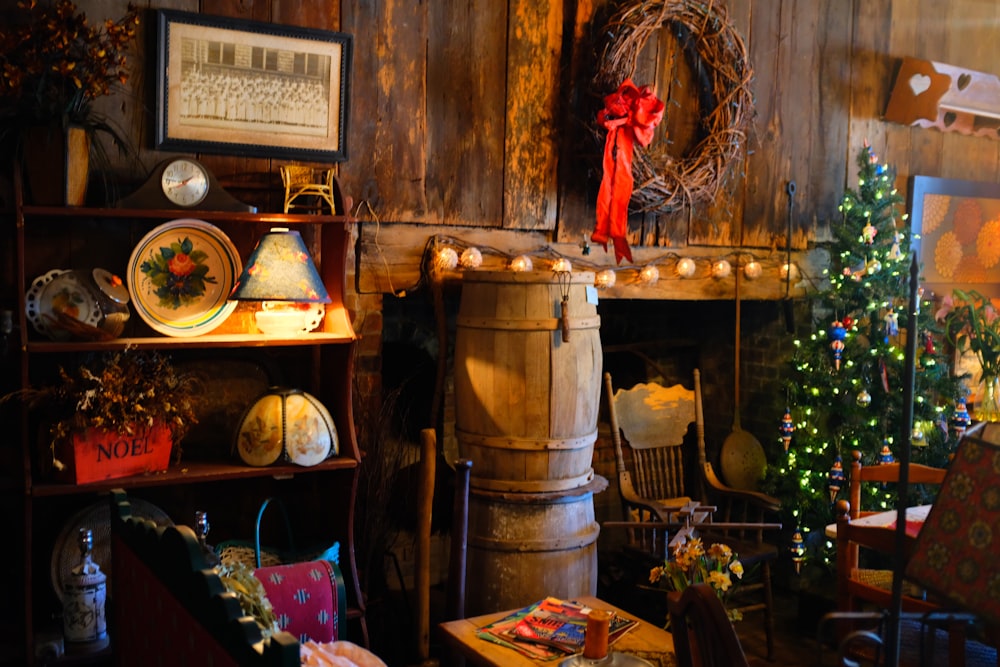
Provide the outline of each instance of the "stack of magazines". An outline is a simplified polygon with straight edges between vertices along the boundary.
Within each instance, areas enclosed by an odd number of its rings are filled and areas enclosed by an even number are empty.
[[[582,652],[590,608],[575,602],[549,597],[478,629],[477,634],[482,639],[511,648],[534,660],[550,660]],[[639,623],[635,620],[628,619],[612,612],[609,627],[609,646]]]

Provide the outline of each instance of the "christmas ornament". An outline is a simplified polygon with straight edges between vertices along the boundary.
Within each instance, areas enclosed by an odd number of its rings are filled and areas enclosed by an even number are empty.
[[[911,443],[913,446],[922,447],[927,445],[924,432],[920,426],[914,426],[911,433]]]
[[[866,390],[862,389],[857,396],[856,402],[859,407],[866,408],[871,404],[872,398],[871,394]]]
[[[830,495],[830,502],[833,503],[842,487],[845,480],[845,476],[843,470],[841,455],[836,455],[834,462],[828,477],[828,487]]]
[[[786,411],[783,417],[779,428],[785,451],[788,451],[793,433],[795,429],[790,413],[790,409],[786,407]]]
[[[952,419],[953,427],[957,438],[961,439],[967,429],[971,424],[971,417],[967,409],[967,403],[965,398],[961,398],[957,400],[955,410]]]
[[[888,310],[883,319],[885,326],[885,335],[884,342],[888,343],[890,337],[899,335],[898,316],[895,312],[893,307],[889,306]]]
[[[866,270],[869,275],[873,275],[881,271],[882,267],[881,263],[876,259],[872,259],[867,265]]]
[[[806,551],[803,537],[800,529],[797,528],[794,532],[791,541],[790,551],[797,575],[800,571],[801,566],[805,559],[804,556]]]
[[[921,334],[923,338],[924,342],[924,349],[925,353],[929,355],[933,355],[936,353],[933,336],[932,337],[931,333],[925,330]]]
[[[830,333],[832,339],[831,346],[833,353],[835,369],[839,371],[843,351],[845,346],[846,330],[843,323],[839,320],[834,320]]]
[[[870,246],[872,245],[877,234],[877,229],[868,221],[862,230],[862,240],[865,244]]]
[[[693,276],[696,270],[696,265],[693,259],[687,258],[682,258],[677,262],[676,269],[677,275],[683,278],[689,278]]]
[[[889,253],[889,258],[896,261],[902,259],[902,253],[900,248],[900,244],[903,238],[901,232],[896,231],[894,235],[894,240]]]
[[[526,255],[520,255],[511,260],[510,267],[511,270],[517,272],[531,271],[533,268],[533,264],[531,258]]]
[[[470,269],[474,269],[479,268],[482,264],[483,258],[481,252],[476,247],[469,247],[463,251],[459,259],[459,263],[463,268]]]
[[[889,464],[894,462],[895,460],[888,445],[888,441],[884,441],[882,449],[879,456],[879,464]]]

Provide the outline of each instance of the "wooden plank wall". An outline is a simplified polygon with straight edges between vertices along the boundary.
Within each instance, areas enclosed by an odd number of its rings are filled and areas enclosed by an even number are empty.
[[[571,257],[592,229],[599,172],[599,139],[590,127],[599,102],[590,83],[602,19],[618,0],[300,0],[165,0],[159,7],[344,31],[355,35],[347,161],[339,166],[342,189],[354,200],[361,225],[359,291],[375,294],[417,284],[423,247],[435,233],[460,236],[465,227],[519,232],[502,238],[511,254],[548,245]],[[792,244],[803,267],[818,261],[808,250],[828,236],[844,188],[855,184],[855,156],[865,140],[898,169],[900,189],[913,174],[992,181],[1000,178],[1000,141],[894,125],[881,120],[899,57],[910,56],[995,73],[1000,51],[996,36],[1000,4],[976,0],[724,0],[730,20],[746,41],[754,74],[755,119],[744,161],[730,166],[732,177],[724,195],[714,202],[670,214],[632,216],[629,239],[646,259],[694,246],[701,255],[731,253],[742,246],[776,265],[785,249],[789,214],[788,182],[796,181]],[[653,83],[669,103],[664,127],[684,156],[698,115],[696,95],[684,58],[676,56],[673,41],[664,31],[637,58],[636,83]],[[153,58],[153,26],[146,25],[145,71],[136,72],[134,99],[108,101],[122,106],[143,146],[150,146],[152,97],[148,78]],[[278,166],[267,159],[202,155],[221,178],[251,187],[275,188]],[[124,11],[125,0],[80,0],[90,17],[117,16]],[[390,247],[378,246],[396,223],[405,223],[409,241]],[[731,291],[688,289],[678,298],[731,298]],[[775,284],[758,286],[757,298],[776,298],[785,291]],[[614,258],[597,249],[586,262],[610,266]],[[662,286],[644,297],[675,299],[676,290]],[[146,147],[143,160],[148,168],[164,157]],[[610,296],[639,296],[627,287]]]
[[[727,0],[728,16],[747,42],[755,78],[756,117],[745,164],[734,165],[732,185],[720,202],[675,214],[632,217],[632,241],[679,249],[689,245],[727,250],[740,245],[766,252],[784,249],[789,212],[788,181],[796,181],[793,244],[799,250],[828,237],[826,227],[838,219],[837,208],[844,188],[854,184],[856,155],[866,139],[899,170],[901,190],[913,173],[993,180],[998,178],[997,142],[890,125],[880,120],[891,86],[897,59],[907,54],[991,72],[997,59],[997,8],[977,0],[958,0],[941,9],[933,0],[880,0],[873,2],[834,0]],[[595,105],[586,88],[594,18],[608,9],[608,2],[544,0],[532,3],[508,2],[505,13],[489,0],[436,0],[413,10],[427,16],[427,35],[414,33],[420,21],[394,24],[390,3],[345,2],[345,29],[368,40],[373,26],[398,49],[412,49],[412,59],[395,52],[378,67],[382,77],[399,62],[427,62],[427,108],[432,109],[433,89],[445,85],[454,90],[455,105],[427,115],[423,137],[413,125],[408,138],[425,147],[427,165],[454,165],[449,177],[417,183],[418,172],[399,173],[390,148],[351,134],[374,149],[363,156],[355,152],[341,171],[345,189],[371,201],[385,239],[387,222],[426,224],[428,237],[439,232],[461,236],[461,226],[547,231],[544,237],[529,233],[511,253],[551,242],[568,255],[592,227],[597,183],[583,112]],[[659,39],[640,57],[636,81],[647,78],[679,100],[668,106],[671,136],[683,137],[690,97],[675,91],[684,82],[684,63],[669,60],[669,40]],[[390,256],[372,244],[371,227],[362,230],[362,289],[383,290],[386,261],[393,267],[395,287],[416,281],[415,266],[423,247],[418,230],[409,227],[411,253],[399,247]],[[365,26],[347,18],[353,5],[376,8],[375,22]],[[695,292],[682,298],[725,298],[726,293]],[[421,199],[443,203],[441,208],[415,206]],[[465,51],[453,47],[466,27],[466,45]],[[599,250],[589,261],[614,263]],[[471,26],[468,16],[491,16]],[[447,72],[448,84],[437,79],[437,72]],[[561,70],[560,91],[551,90]],[[358,93],[369,84],[355,79]],[[507,122],[502,134],[495,124]]]

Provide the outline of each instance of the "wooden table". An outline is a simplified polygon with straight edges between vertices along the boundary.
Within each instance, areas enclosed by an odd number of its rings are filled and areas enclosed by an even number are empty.
[[[477,629],[511,614],[514,610],[442,623],[439,627],[443,638],[449,646],[467,659],[471,664],[481,667],[556,667],[562,659],[544,662],[530,659],[512,649],[481,639],[477,636]],[[610,650],[642,657],[657,667],[676,667],[672,636],[660,627],[637,619],[639,624],[610,646]],[[580,596],[573,599],[591,608],[610,610],[630,619],[637,618],[610,604],[592,596]]]
[[[892,527],[898,518],[898,514],[897,510],[891,510],[889,511],[866,515],[850,521],[854,525],[862,525],[882,527]],[[910,522],[919,522],[921,523],[925,521],[932,505],[923,505],[910,507],[906,509],[906,520]],[[828,538],[836,539],[837,533],[837,523],[827,524],[825,530],[825,534]]]

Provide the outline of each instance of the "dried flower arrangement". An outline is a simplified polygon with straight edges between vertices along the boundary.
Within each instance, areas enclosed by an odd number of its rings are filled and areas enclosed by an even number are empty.
[[[31,407],[44,409],[52,417],[49,429],[50,447],[54,452],[56,443],[66,439],[73,431],[94,427],[130,434],[138,426],[150,426],[158,422],[170,427],[175,443],[180,441],[191,425],[197,422],[193,405],[198,383],[193,376],[177,372],[167,357],[158,352],[126,348],[125,350],[103,354],[98,364],[80,366],[75,374],[59,369],[61,383],[41,388],[23,389],[3,397],[0,402],[18,397]],[[61,469],[61,463],[54,459],[55,468]],[[181,448],[176,448],[178,462]]]
[[[265,639],[280,631],[272,606],[261,583],[253,574],[253,569],[238,561],[232,561],[218,566],[218,574],[226,590],[235,594],[243,611],[254,618],[261,630],[262,635]]]
[[[50,123],[57,120],[66,123],[88,124],[92,121],[91,104],[96,98],[110,94],[113,86],[127,82],[126,51],[135,37],[139,20],[138,9],[130,3],[124,16],[116,21],[109,19],[101,26],[92,26],[71,0],[59,0],[53,4],[40,4],[34,0],[18,0],[16,11],[5,17],[5,24],[0,31],[0,117],[35,123]]]

